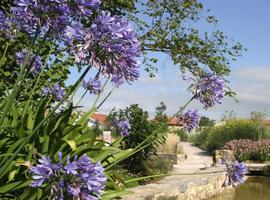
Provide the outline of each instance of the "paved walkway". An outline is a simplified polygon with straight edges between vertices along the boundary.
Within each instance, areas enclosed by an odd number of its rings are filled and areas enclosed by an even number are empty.
[[[161,180],[150,184],[128,189],[134,193],[123,197],[124,200],[156,200],[160,198],[157,198],[163,196],[170,197],[177,197],[178,200],[193,200],[206,199],[221,192],[221,186],[224,180],[224,177],[222,173],[215,173],[221,169],[210,167],[212,163],[212,156],[203,151],[187,142],[182,142],[184,152],[188,158],[183,160],[176,165],[174,165],[174,169],[171,173],[175,175],[165,177]],[[205,174],[196,174],[196,172],[203,173]],[[190,175],[183,175],[187,173]]]
[[[187,159],[184,160],[180,162],[176,165],[174,165],[174,172],[179,173],[192,173],[197,171],[201,169],[210,167],[212,163],[212,156],[208,153],[202,150],[197,147],[191,145],[191,143],[185,142],[181,142],[184,152],[187,156]]]

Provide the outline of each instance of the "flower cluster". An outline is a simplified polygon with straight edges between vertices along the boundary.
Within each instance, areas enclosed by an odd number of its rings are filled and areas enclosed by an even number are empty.
[[[60,151],[59,156],[59,163],[57,164],[52,163],[48,157],[43,156],[39,159],[39,163],[35,166],[30,167],[30,172],[32,175],[33,180],[31,184],[32,187],[41,187],[43,183],[48,183],[51,187],[51,191],[52,199],[59,200],[69,199],[94,200],[98,200],[104,189],[106,182],[106,178],[104,173],[104,169],[100,163],[93,163],[88,156],[84,155],[79,159],[76,156],[72,162],[68,155],[66,165],[62,162],[62,154]]]
[[[266,139],[258,141],[256,141],[248,139],[242,139],[240,140],[232,140],[226,143],[223,148],[228,149],[233,151],[235,156],[237,159],[242,161],[249,160],[254,160],[265,161],[270,159],[270,140],[266,140]]]
[[[37,75],[41,70],[42,68],[42,64],[41,57],[37,55],[37,56],[32,53],[31,53],[28,59],[27,65],[31,65],[30,71],[33,75]],[[15,60],[17,64],[21,66],[23,65],[25,60],[28,53],[28,52],[25,48],[24,50],[20,52],[16,52],[15,55]]]
[[[83,80],[82,83],[83,88],[89,91],[91,93],[89,94],[93,94],[97,95],[101,93],[102,88],[101,81],[97,79],[93,79],[91,78],[87,81]]]
[[[31,35],[38,33],[47,33],[48,29],[55,36],[59,38],[65,36],[65,33],[73,27],[73,30],[77,30],[74,32],[80,34],[78,23],[80,23],[80,20],[91,17],[92,13],[99,8],[100,0],[77,0],[73,1],[61,0],[44,0],[40,1],[36,0],[15,0],[13,3],[13,7],[11,8],[13,16],[12,21],[16,25],[18,29]]]
[[[63,88],[58,84],[60,83],[58,83],[54,84],[51,88],[47,87],[46,87],[42,89],[42,94],[43,96],[47,96],[47,95],[51,94],[55,100],[59,101],[65,96],[65,92]]]
[[[102,14],[96,17],[88,33],[86,33],[84,45],[79,49],[77,56],[77,61],[80,62],[85,61],[98,68],[102,71],[103,75],[110,77],[113,83],[117,86],[123,84],[125,80],[131,82],[135,81],[139,76],[139,66],[136,58],[140,56],[140,44],[131,26],[126,19],[120,16],[113,16],[108,12],[102,12]]]
[[[244,182],[245,178],[244,180],[245,175],[248,173],[247,165],[244,163],[240,163],[236,161],[232,162],[227,160],[222,160],[222,164],[223,164],[225,168],[226,174],[225,180],[223,184],[223,187],[229,186],[230,185],[235,186],[239,184]]]
[[[193,79],[196,83],[192,85],[191,86],[191,90],[194,95],[194,97],[200,101],[204,106],[205,110],[206,109],[213,106],[218,103],[219,105],[225,94],[224,85],[225,87],[224,79],[220,76],[212,74],[207,74],[200,78],[196,80],[192,78],[186,79],[187,78],[183,78],[187,80]]]
[[[178,115],[177,117],[179,122],[181,122],[183,125],[184,129],[188,131],[189,132],[191,132],[193,129],[198,127],[199,121],[199,115],[197,110],[192,110],[190,109],[183,114]]]
[[[140,44],[130,23],[123,16],[113,16],[108,12],[104,11],[93,19],[92,14],[100,8],[101,0],[76,0],[72,1],[62,0],[15,0],[11,8],[12,18],[8,17],[2,12],[0,12],[0,31],[6,32],[11,26],[9,22],[11,22],[13,27],[31,36],[43,36],[50,37],[55,41],[62,41],[67,48],[69,54],[76,54],[76,62],[94,66],[100,70],[104,76],[111,78],[111,81],[118,87],[126,81],[131,83],[139,78],[139,65],[137,58],[141,55]],[[85,25],[84,21],[93,21],[91,26]]]
[[[131,127],[129,121],[125,120],[118,120],[114,119],[113,121],[112,119],[112,125],[119,131],[122,136],[127,136],[129,135],[129,131]]]

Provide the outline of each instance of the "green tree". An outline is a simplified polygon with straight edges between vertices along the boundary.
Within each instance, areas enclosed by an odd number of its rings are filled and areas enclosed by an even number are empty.
[[[127,135],[123,140],[122,147],[124,149],[134,148],[143,141],[150,135],[152,134],[155,129],[154,124],[148,120],[148,112],[139,107],[136,103],[124,109],[117,111],[113,111],[108,117],[109,120],[115,119],[125,119],[129,120],[131,127],[128,137]],[[155,146],[153,142],[156,138],[153,138],[152,143],[150,140],[147,147],[128,158],[121,164],[124,168],[131,172],[135,174],[142,175],[147,175],[147,169],[145,165],[145,161],[155,152]]]
[[[215,124],[214,120],[209,119],[208,117],[203,116],[200,118],[199,125],[200,127],[209,126],[209,127],[214,126],[214,122]]]

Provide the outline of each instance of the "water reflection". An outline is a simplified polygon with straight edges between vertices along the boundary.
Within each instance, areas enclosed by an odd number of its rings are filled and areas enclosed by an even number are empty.
[[[249,177],[244,184],[242,184],[238,186],[234,189],[226,189],[223,194],[217,197],[211,198],[211,200],[270,200],[270,178],[268,177]]]

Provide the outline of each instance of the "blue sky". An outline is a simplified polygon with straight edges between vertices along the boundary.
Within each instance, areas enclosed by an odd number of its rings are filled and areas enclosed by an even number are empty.
[[[269,23],[270,15],[270,0],[201,0],[205,7],[211,10],[211,12],[218,20],[217,29],[221,30],[228,36],[242,43],[247,50],[239,60],[231,64],[232,72],[229,78],[233,90],[237,92],[238,103],[229,98],[224,98],[224,103],[206,111],[202,109],[202,106],[197,102],[193,102],[189,108],[197,108],[202,114],[218,121],[226,110],[234,110],[237,116],[243,118],[248,117],[251,111],[258,111],[266,113],[266,117],[270,118],[269,107],[270,109],[270,59],[269,55],[270,49],[270,27]],[[113,108],[124,108],[136,102],[153,116],[155,107],[163,100],[168,108],[167,113],[172,114],[191,97],[186,90],[188,84],[182,81],[179,70],[172,63],[169,57],[158,54],[154,54],[162,59],[158,62],[159,72],[156,78],[150,79],[143,69],[139,80],[131,85],[125,85],[114,91],[109,100],[101,107],[100,112],[108,113]],[[87,110],[93,101],[93,97],[89,95],[82,101],[83,110]],[[82,93],[81,89],[75,99],[76,101]],[[73,73],[72,80],[76,79],[77,75]],[[203,29],[207,27],[200,27]]]

